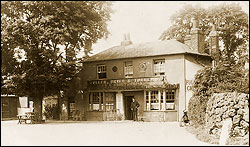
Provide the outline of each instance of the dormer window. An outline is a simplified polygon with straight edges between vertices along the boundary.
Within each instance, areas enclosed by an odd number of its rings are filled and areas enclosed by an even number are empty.
[[[132,61],[127,61],[129,62],[125,62],[124,65],[124,72],[125,78],[132,78],[133,76],[133,66]]]
[[[156,76],[165,75],[165,60],[163,59],[159,60],[154,60],[154,75]]]
[[[107,73],[106,66],[107,65],[98,65],[97,68],[98,79],[102,79],[107,78],[106,71]]]

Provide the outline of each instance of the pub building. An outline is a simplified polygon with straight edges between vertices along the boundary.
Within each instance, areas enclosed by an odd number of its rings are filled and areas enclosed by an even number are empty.
[[[191,29],[190,34],[185,37],[184,44],[174,39],[162,41],[149,42],[137,44],[133,44],[130,38],[129,34],[124,35],[124,39],[119,46],[115,46],[90,57],[82,63],[82,69],[71,88],[66,96],[67,106],[74,106],[74,109],[81,111],[85,120],[91,121],[122,120],[132,120],[132,113],[130,109],[132,98],[136,99],[140,105],[138,112],[138,116],[140,120],[149,121],[179,121],[183,114],[183,110],[188,108],[188,102],[192,95],[192,82],[197,71],[207,66],[212,66],[216,60],[210,55],[218,53],[218,38],[214,25],[210,34],[210,47],[208,52],[204,47],[204,37],[198,26],[197,20],[193,20],[193,26]],[[75,94],[71,91],[77,91]]]

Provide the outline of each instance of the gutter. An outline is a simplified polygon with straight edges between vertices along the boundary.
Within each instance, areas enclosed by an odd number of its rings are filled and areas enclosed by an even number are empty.
[[[173,55],[186,54],[190,54],[204,56],[212,58],[210,57],[212,56],[205,54],[196,53],[188,52],[183,52],[179,53],[166,54],[154,55],[145,56],[131,57],[124,57],[120,58],[106,59],[102,59],[90,60],[89,62],[87,58],[85,61],[78,62],[81,63],[88,63],[93,62],[108,61],[115,60],[130,59],[137,58],[150,57],[165,56]]]

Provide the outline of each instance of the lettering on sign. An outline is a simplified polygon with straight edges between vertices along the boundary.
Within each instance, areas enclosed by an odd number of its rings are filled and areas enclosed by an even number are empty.
[[[139,89],[156,88],[160,88],[177,89],[179,86],[179,84],[170,84],[164,81],[163,81],[159,78],[154,78],[148,77],[150,78],[138,78],[122,79],[104,80],[100,80],[88,81],[88,89],[97,90],[107,89],[110,90],[115,90],[132,89]]]

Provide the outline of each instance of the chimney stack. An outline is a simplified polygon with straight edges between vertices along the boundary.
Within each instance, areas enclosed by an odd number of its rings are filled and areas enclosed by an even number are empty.
[[[132,44],[132,41],[130,39],[130,33],[126,33],[128,34],[124,34],[124,39],[121,43],[121,46],[124,46]]]
[[[218,32],[216,30],[216,25],[214,24],[212,24],[212,29],[209,35],[209,40],[210,54],[213,60],[213,66],[214,68],[217,64],[219,60],[220,56],[219,43]]]
[[[203,33],[202,33],[200,28],[199,27],[199,22],[196,18],[192,18],[192,27],[190,33],[190,35],[187,35],[184,40],[184,44],[188,45],[193,51],[200,53],[205,53],[204,42],[204,38],[205,40]]]

